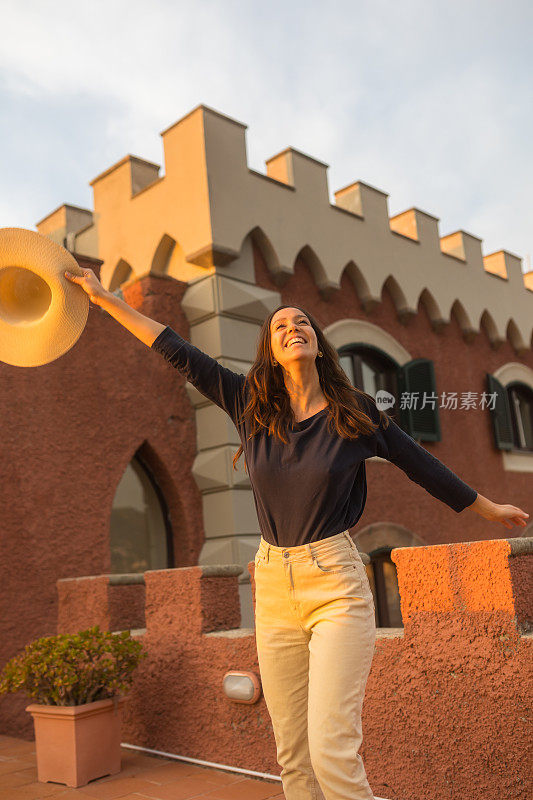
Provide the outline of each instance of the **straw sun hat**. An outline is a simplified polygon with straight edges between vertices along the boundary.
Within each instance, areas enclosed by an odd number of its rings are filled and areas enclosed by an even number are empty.
[[[82,277],[82,270],[72,255],[65,249],[48,238],[30,230],[18,228],[2,228],[0,232],[0,361],[15,366],[38,366],[51,362],[65,353],[76,343],[84,328],[88,317],[89,303],[88,295],[63,275],[65,271]]]

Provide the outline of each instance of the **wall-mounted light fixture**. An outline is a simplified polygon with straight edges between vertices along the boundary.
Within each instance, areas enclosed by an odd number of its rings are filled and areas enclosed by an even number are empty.
[[[223,678],[223,689],[226,696],[230,699],[236,702],[251,704],[257,702],[261,694],[261,686],[259,678],[254,672],[244,671],[234,671],[226,672]]]

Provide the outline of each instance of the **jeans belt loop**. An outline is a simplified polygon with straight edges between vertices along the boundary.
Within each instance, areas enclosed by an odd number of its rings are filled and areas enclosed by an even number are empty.
[[[267,542],[266,549],[266,555],[265,559],[267,563],[269,563],[269,559],[270,543]]]
[[[356,550],[357,549],[355,544],[353,540],[348,531],[343,531],[344,535],[352,549]]]

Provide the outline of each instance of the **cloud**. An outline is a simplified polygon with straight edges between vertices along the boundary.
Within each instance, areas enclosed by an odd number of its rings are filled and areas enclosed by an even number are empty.
[[[441,235],[462,228],[484,239],[484,253],[503,248],[524,256],[533,252],[531,214],[525,192],[533,179],[528,132],[532,122],[528,30],[533,11],[526,2],[509,2],[506,7],[477,0],[450,0],[446,5],[410,0],[398,5],[391,2],[273,2],[262,4],[233,0],[185,2],[94,1],[90,4],[2,1],[3,39],[0,55],[0,100],[4,122],[0,135],[4,195],[0,203],[1,223],[28,227],[62,202],[91,206],[90,179],[129,152],[161,163],[162,151],[158,132],[202,102],[248,124],[247,141],[250,167],[263,170],[265,160],[289,144],[329,163],[330,192],[360,178],[388,192],[391,215],[414,205],[440,218]]]

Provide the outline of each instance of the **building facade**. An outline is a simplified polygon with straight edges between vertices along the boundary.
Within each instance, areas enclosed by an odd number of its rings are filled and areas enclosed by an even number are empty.
[[[437,218],[415,207],[389,218],[386,193],[359,181],[328,196],[327,165],[290,147],[267,161],[265,175],[247,167],[245,125],[202,105],[163,132],[164,167],[129,155],[92,180],[95,207],[90,211],[65,204],[36,224],[39,232],[68,247],[82,265],[95,269],[105,287],[145,314],[170,326],[229,368],[245,374],[254,360],[259,325],[279,303],[299,305],[317,317],[352,383],[373,394],[384,389],[396,399],[390,410],[401,426],[482,495],[530,510],[533,485],[533,272],[522,274],[520,258],[504,250],[483,256],[481,239],[460,229],[441,237]],[[258,547],[259,531],[250,484],[241,459],[235,471],[231,461],[240,441],[231,419],[98,307],[91,307],[87,326],[75,347],[54,363],[29,371],[2,364],[6,460],[3,475],[6,545],[2,568],[10,601],[3,615],[3,661],[35,636],[56,631],[56,580],[75,576],[133,572],[203,564],[236,564],[246,567]],[[401,628],[400,597],[391,548],[504,538],[507,532],[466,509],[459,515],[427,493],[392,464],[379,458],[367,460],[368,497],[365,512],[351,533],[360,551],[365,553],[379,627]],[[245,568],[239,577],[242,626],[254,626],[249,572]],[[531,536],[530,526],[516,535]]]

